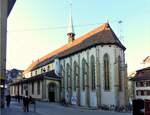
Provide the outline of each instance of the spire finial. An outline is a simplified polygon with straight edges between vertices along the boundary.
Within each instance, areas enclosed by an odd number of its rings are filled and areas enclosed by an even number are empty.
[[[67,34],[68,36],[69,41],[68,39],[69,43],[72,42],[73,42],[75,34],[74,35],[74,30],[72,16],[72,2],[71,0],[69,4],[70,6],[70,12],[69,21]]]
[[[69,19],[68,32],[69,33],[74,33],[74,30],[72,17],[72,3],[71,0],[69,6],[70,4],[70,10]]]

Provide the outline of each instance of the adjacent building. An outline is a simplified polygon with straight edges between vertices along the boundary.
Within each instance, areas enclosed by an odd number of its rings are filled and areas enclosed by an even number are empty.
[[[9,92],[9,84],[13,82],[16,82],[16,80],[21,79],[22,79],[22,74],[23,70],[19,70],[14,68],[13,69],[7,70],[6,73],[5,85],[6,89],[5,94],[6,96]]]
[[[134,84],[134,89],[135,89],[134,91],[135,99],[144,99],[142,100],[146,99],[150,99],[150,56],[147,57],[143,60],[144,68],[141,69],[136,71],[135,77],[132,79]]]

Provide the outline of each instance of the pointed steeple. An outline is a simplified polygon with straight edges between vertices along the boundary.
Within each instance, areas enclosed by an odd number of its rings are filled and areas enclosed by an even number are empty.
[[[74,31],[73,23],[72,14],[72,4],[70,4],[70,13],[68,27],[67,35],[68,37],[68,43],[70,43],[74,41],[75,34]]]

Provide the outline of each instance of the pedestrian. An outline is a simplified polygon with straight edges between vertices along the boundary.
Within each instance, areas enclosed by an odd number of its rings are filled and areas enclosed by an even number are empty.
[[[20,104],[20,95],[18,93],[18,101]]]
[[[11,97],[9,93],[6,97],[7,108],[8,107],[10,106]]]
[[[29,112],[29,99],[27,95],[23,97],[23,111],[25,112]]]

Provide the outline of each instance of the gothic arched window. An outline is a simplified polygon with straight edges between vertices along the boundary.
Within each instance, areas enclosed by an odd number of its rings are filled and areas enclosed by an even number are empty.
[[[87,66],[86,68],[87,64],[86,66],[86,61],[83,57],[82,62],[82,89],[84,92],[85,88],[85,80],[87,79],[85,79],[87,72],[87,68],[86,70]]]
[[[109,58],[108,54],[105,54],[104,57],[104,89],[106,90],[110,90],[110,76],[109,73],[110,75],[109,70]]]
[[[122,91],[122,85],[121,72],[121,58],[122,57],[118,56],[118,77],[119,87],[119,91]]]
[[[92,86],[92,90],[95,90],[96,86],[95,81],[95,59],[93,55],[91,57],[91,76]]]
[[[71,86],[69,85],[70,83],[71,70],[69,63],[68,62],[66,66],[67,74],[67,79],[66,83],[67,89]]]
[[[77,79],[78,74],[77,63],[78,62],[74,61],[74,81],[73,79],[74,83],[74,91],[76,91]]]

